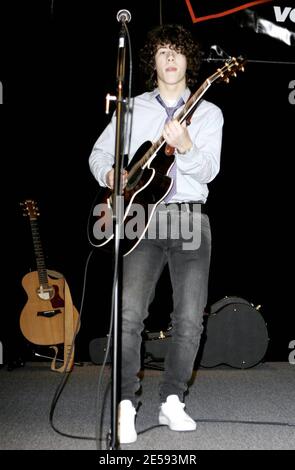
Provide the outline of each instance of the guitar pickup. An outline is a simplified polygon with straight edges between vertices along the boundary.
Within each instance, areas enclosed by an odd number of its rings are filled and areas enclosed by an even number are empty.
[[[39,311],[37,314],[37,316],[42,316],[48,318],[50,318],[56,315],[61,313],[61,310],[59,309],[53,309],[55,310]]]

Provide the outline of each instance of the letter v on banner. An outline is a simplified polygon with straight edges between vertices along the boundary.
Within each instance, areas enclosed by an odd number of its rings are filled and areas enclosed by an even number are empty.
[[[275,16],[277,22],[284,22],[287,18],[291,10],[291,7],[286,7],[282,9],[278,6],[274,6],[274,10]]]
[[[219,11],[211,11],[214,9],[209,4],[209,2],[206,2],[207,4],[204,12],[204,4],[203,0],[185,0],[188,9],[193,23],[195,23],[221,17],[232,14],[237,12],[260,4],[272,2],[274,0],[259,0],[247,2],[241,0],[231,1],[232,6],[231,8],[227,7],[229,2],[220,2],[220,7]]]

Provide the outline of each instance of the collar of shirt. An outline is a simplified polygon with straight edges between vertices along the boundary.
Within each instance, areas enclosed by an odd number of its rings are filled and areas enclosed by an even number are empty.
[[[156,96],[160,94],[159,88],[155,88],[150,94],[149,93],[151,101],[157,101],[156,98]],[[186,104],[186,100],[187,101],[191,94],[191,92],[189,88],[186,88],[181,96]]]

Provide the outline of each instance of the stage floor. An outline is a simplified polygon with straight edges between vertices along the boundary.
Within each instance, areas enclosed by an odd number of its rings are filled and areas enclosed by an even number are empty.
[[[196,371],[186,401],[186,409],[197,422],[197,430],[193,432],[174,432],[157,424],[158,408],[158,386],[162,375],[161,371],[145,369],[142,384],[141,404],[137,416],[138,441],[132,444],[122,446],[122,450],[202,450],[275,449],[280,450],[295,449],[295,365],[279,362],[257,364],[254,368],[244,370],[221,366],[209,369],[201,368]],[[18,449],[83,450],[107,449],[105,438],[110,427],[110,393],[106,393],[111,376],[111,371],[109,365],[104,371],[100,382],[101,367],[90,363],[75,367],[69,378],[56,406],[53,421],[54,425],[60,432],[74,437],[63,436],[52,429],[49,418],[52,402],[63,375],[50,370],[50,362],[32,362],[8,372],[3,366],[0,372],[1,389],[0,432],[0,450]]]

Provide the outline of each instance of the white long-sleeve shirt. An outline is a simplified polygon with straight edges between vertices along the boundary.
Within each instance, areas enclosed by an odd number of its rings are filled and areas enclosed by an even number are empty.
[[[177,169],[176,186],[176,193],[169,202],[199,201],[206,202],[208,191],[207,183],[213,180],[219,171],[222,136],[223,116],[219,107],[203,99],[199,104],[192,117],[191,122],[187,129],[193,143],[192,149],[186,154],[175,153]],[[124,153],[128,154],[129,162],[142,143],[146,141],[156,142],[162,134],[167,115],[163,106],[157,101],[156,97],[159,93],[158,88],[150,92],[146,92],[133,98],[129,113],[133,113],[132,119],[126,117],[126,137],[129,132],[128,126],[131,122],[131,141],[129,146],[126,138]],[[90,169],[95,178],[101,186],[106,186],[106,173],[111,170],[114,162],[116,121],[114,113],[111,121],[96,141],[89,159]],[[187,87],[182,96],[185,103],[190,96],[190,91]],[[183,108],[182,106],[176,114],[180,113]]]

